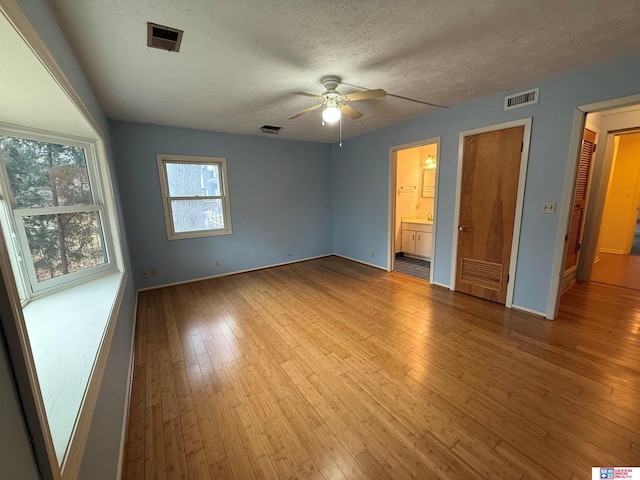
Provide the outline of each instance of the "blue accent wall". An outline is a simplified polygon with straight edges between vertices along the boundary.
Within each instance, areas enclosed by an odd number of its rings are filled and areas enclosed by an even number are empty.
[[[393,147],[441,135],[441,150],[439,154],[440,175],[438,189],[436,248],[434,279],[436,283],[450,285],[454,214],[459,137],[460,132],[527,117],[533,117],[530,151],[513,304],[542,313],[546,312],[553,267],[556,240],[560,227],[560,214],[563,194],[567,181],[566,174],[574,112],[577,106],[640,93],[640,55],[634,55],[548,79],[528,86],[471,101],[447,110],[440,110],[411,121],[376,131],[344,142],[343,148],[332,146],[333,204],[333,245],[336,253],[383,267],[387,267],[389,203],[389,150]],[[539,103],[505,112],[503,108],[504,95],[540,85]],[[556,215],[541,214],[542,202],[557,202]],[[373,249],[376,253],[375,258],[370,257]]]
[[[120,186],[135,281],[138,288],[179,282],[288,262],[332,253],[331,152],[329,145],[144,124],[111,122],[117,173]],[[156,156],[157,153],[221,157],[226,158],[233,234],[173,240],[167,239]],[[158,276],[142,279],[140,271],[156,269]]]

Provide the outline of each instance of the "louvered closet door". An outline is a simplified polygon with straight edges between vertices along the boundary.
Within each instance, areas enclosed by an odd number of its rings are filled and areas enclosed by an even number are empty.
[[[571,221],[569,231],[567,235],[567,250],[565,260],[564,270],[565,274],[578,264],[579,254],[581,244],[582,230],[590,176],[592,160],[595,147],[596,134],[592,130],[585,129],[581,149],[571,216]]]
[[[464,141],[457,256],[456,283],[456,290],[504,304],[506,300],[507,285],[516,208],[516,203],[524,128],[521,126],[464,137]]]

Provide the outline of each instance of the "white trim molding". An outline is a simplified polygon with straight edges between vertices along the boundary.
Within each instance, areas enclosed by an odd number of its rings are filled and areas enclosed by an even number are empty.
[[[134,307],[134,319],[131,345],[130,350],[129,365],[127,383],[127,388],[125,393],[123,417],[118,461],[117,474],[116,480],[121,480],[124,463],[126,441],[128,433],[131,399],[135,369],[135,336],[137,321],[137,313],[139,296],[137,292]]]
[[[137,290],[139,292],[148,291],[168,287],[180,285],[209,280],[217,278],[256,271],[271,268],[292,264],[299,263],[307,261],[326,257],[334,255],[337,256],[342,256],[334,253],[330,253],[328,254],[320,255],[291,261],[267,265],[248,269],[240,270],[209,276],[196,278],[182,281],[142,288]],[[375,266],[378,268],[384,268],[382,267]],[[351,258],[343,257],[352,260]]]
[[[521,119],[460,132],[459,137],[458,160],[456,179],[456,193],[454,211],[451,269],[451,281],[450,290],[455,291],[456,283],[457,254],[458,246],[458,227],[460,215],[462,171],[463,161],[464,139],[468,136],[510,128],[524,126],[523,139],[523,146],[521,156],[516,203],[516,207],[511,248],[509,272],[510,281],[507,286],[507,293],[505,306],[512,309],[513,294],[516,281],[516,272],[524,198],[531,132],[532,116]]]
[[[385,271],[388,271],[387,267],[384,267],[370,263],[347,256],[335,253],[326,256],[335,256],[364,265],[378,269]]]
[[[122,274],[120,280],[117,294],[109,315],[105,332],[100,345],[93,368],[87,383],[87,388],[85,392],[76,422],[62,465],[62,478],[67,479],[73,479],[77,478],[80,468],[85,447],[102,382],[103,375],[105,370],[111,343],[127,280],[127,274]]]
[[[156,154],[166,229],[167,240],[175,240],[200,237],[232,234],[230,202],[227,176],[226,157],[213,157],[182,155]],[[172,196],[167,165],[185,164],[192,166],[217,166],[218,173],[217,182],[219,190],[217,194],[210,192],[206,195],[185,195],[183,191],[181,196]],[[213,228],[182,231],[178,232],[174,223],[174,214],[172,205],[174,201],[197,202],[203,200],[220,201],[224,226],[220,228]],[[208,190],[201,184],[202,189]],[[201,183],[205,182],[201,178]]]

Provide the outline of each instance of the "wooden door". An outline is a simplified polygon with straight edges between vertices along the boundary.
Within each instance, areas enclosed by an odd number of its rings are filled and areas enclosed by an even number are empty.
[[[504,304],[506,297],[516,205],[524,130],[524,126],[510,128],[465,137],[464,141],[459,223],[456,276],[456,290]]]
[[[568,233],[564,239],[567,243],[565,260],[563,272],[563,278],[571,274],[576,268],[578,264],[586,202],[587,200],[588,190],[592,160],[595,149],[596,133],[585,128],[581,147],[571,215],[571,221]]]

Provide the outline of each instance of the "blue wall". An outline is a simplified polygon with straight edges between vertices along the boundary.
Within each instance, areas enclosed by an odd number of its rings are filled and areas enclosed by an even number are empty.
[[[527,117],[533,117],[532,134],[513,304],[542,313],[546,312],[554,258],[555,244],[559,228],[564,228],[559,219],[569,153],[569,146],[575,108],[580,105],[640,93],[640,55],[635,55],[544,80],[528,87],[540,86],[539,103],[505,112],[502,104],[506,92],[462,104],[452,109],[438,111],[417,119],[344,142],[343,147],[332,146],[333,173],[333,245],[336,253],[385,267],[389,245],[388,225],[389,211],[389,151],[391,147],[438,136],[442,137],[439,164],[440,171],[438,199],[436,251],[434,277],[436,283],[450,285],[456,176],[457,168],[459,132]],[[541,214],[542,202],[558,202],[556,215]],[[375,258],[371,258],[371,250],[376,252]],[[529,88],[525,86],[513,92]]]
[[[126,206],[124,213],[136,285],[140,288],[189,280],[250,269],[332,253],[331,162],[329,145],[132,123],[112,122],[111,127],[117,172],[120,183],[122,204]],[[233,233],[229,235],[173,240],[167,240],[156,157],[157,153],[223,157],[227,158],[227,171]],[[159,273],[156,277],[141,278],[140,271],[153,269]],[[219,267],[214,266],[217,259],[220,263]]]
[[[111,480],[117,477],[119,451],[128,379],[130,351],[133,337],[133,329],[135,298],[135,290],[131,278],[129,278],[117,318],[103,378],[82,461],[79,479],[103,480]],[[38,34],[71,84],[102,130],[112,172],[114,168],[108,122],[47,1],[43,0],[16,0],[16,2]],[[130,272],[128,247],[126,241],[117,181],[113,176],[112,181],[119,216],[123,250],[127,270]],[[14,434],[10,431],[0,430],[0,439],[11,441]],[[4,388],[0,383],[0,391]]]

